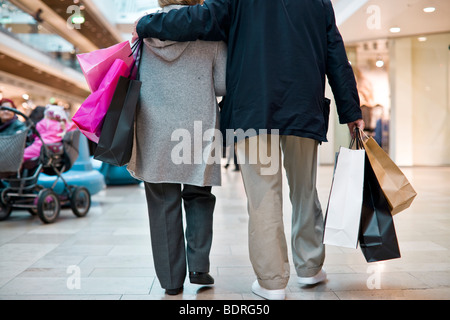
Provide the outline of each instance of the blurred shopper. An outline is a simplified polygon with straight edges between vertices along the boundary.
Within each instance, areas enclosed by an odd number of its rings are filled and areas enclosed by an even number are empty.
[[[220,162],[204,161],[204,155],[209,156],[214,139],[206,134],[206,130],[216,130],[219,126],[219,112],[216,97],[225,95],[226,47],[225,42],[205,42],[201,41],[180,43],[155,39],[145,39],[140,71],[140,78],[142,82],[140,106],[136,116],[136,139],[128,169],[134,177],[144,181],[148,207],[152,248],[156,273],[161,285],[165,289],[167,294],[174,295],[182,291],[186,275],[186,258],[188,265],[190,282],[203,285],[213,285],[214,280],[209,273],[210,267],[209,255],[212,241],[213,213],[216,199],[212,192],[212,186],[219,186],[221,182],[221,173]],[[181,8],[180,4],[191,5],[201,4],[203,0],[158,0],[163,12]],[[200,153],[201,159],[193,159],[194,147],[189,142],[190,138],[201,147]],[[186,213],[186,247],[182,218],[182,202]],[[186,150],[180,151],[175,146],[187,142]]]
[[[328,128],[329,106],[324,96],[326,75],[333,91],[341,124],[347,124],[352,134],[355,126],[364,128],[354,74],[347,58],[343,41],[335,22],[334,11],[330,0],[205,0],[204,5],[184,8],[168,13],[147,15],[138,21],[134,37],[181,41],[205,40],[222,41],[228,42],[227,89],[227,98],[221,114],[221,129],[268,130],[269,136],[259,140],[259,148],[268,148],[273,141],[281,141],[276,147],[284,152],[284,164],[287,174],[293,208],[292,219],[292,253],[299,284],[313,284],[326,280],[326,273],[321,269],[324,261],[323,230],[323,217],[316,189],[317,151],[319,143],[325,142]],[[258,280],[252,286],[253,292],[267,299],[284,299],[286,286],[290,275],[282,213],[281,166],[274,175],[263,175],[260,171],[262,163],[251,164],[247,162],[240,165],[248,199],[249,217],[249,242],[250,258]],[[239,162],[246,160],[245,149],[257,136],[237,142]],[[270,138],[271,129],[280,134],[279,139]]]
[[[26,128],[25,124],[21,121],[20,121],[15,113],[7,110],[0,110],[0,136],[14,135],[17,132],[25,130]],[[7,99],[3,99],[0,101],[0,105],[3,106],[16,109],[15,105],[12,100]]]
[[[30,114],[29,118],[33,121],[34,124],[36,124],[44,118],[45,106],[36,106],[38,107],[34,108]]]

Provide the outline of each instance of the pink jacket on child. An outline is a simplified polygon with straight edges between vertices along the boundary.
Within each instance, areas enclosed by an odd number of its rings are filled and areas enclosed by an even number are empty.
[[[66,128],[65,130],[63,126],[60,121],[45,118],[40,121],[36,124],[36,129],[39,133],[45,144],[49,144],[61,142],[66,131],[67,132],[76,129],[76,127],[73,123],[69,121],[65,123]],[[42,145],[42,141],[36,136],[33,144],[26,148],[24,154],[24,161],[39,157],[41,150]]]

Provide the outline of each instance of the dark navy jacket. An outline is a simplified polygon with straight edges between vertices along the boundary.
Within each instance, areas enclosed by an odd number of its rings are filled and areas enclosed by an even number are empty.
[[[221,115],[221,130],[230,129],[269,129],[278,129],[280,134],[311,138],[321,142],[326,140],[329,117],[329,100],[324,97],[326,78],[327,77],[336,101],[340,124],[352,122],[362,118],[355,78],[347,57],[343,41],[335,22],[334,11],[330,0],[205,0],[204,5],[189,6],[163,14],[149,15],[141,19],[137,26],[137,32],[140,38],[154,37],[164,40],[187,41],[204,40],[215,41],[224,40],[228,45],[227,82],[227,95]]]

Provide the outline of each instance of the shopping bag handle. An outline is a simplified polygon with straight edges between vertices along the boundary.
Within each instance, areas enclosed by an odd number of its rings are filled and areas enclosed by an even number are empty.
[[[364,148],[363,138],[362,135],[365,134],[359,127],[355,127],[354,130],[354,134],[351,140],[349,148],[352,149],[353,149],[354,146],[357,150],[361,149],[365,149]],[[366,136],[367,138],[367,135]]]
[[[361,135],[362,140],[371,138],[360,128],[358,127],[355,128],[360,130],[359,131]]]
[[[131,57],[136,51],[136,50],[141,44],[142,39],[138,39],[138,40],[134,42],[131,48],[132,49],[132,53],[128,56]]]
[[[128,56],[130,57],[135,54],[136,54],[135,60],[129,74],[128,78],[131,78],[135,67],[137,63],[137,71],[139,74],[140,65],[142,58],[143,43],[143,39],[139,38],[139,40],[135,42],[134,43],[131,48],[132,48],[132,53]],[[139,76],[140,75],[137,75],[137,79]]]

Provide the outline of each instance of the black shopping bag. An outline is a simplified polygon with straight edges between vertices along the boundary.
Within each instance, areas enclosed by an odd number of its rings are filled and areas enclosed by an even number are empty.
[[[363,198],[363,202],[360,225],[359,241],[360,247],[367,262],[373,262],[394,259],[401,257],[399,248],[393,219],[388,202],[384,195],[368,159],[366,154]]]
[[[102,161],[106,163],[120,167],[128,163],[131,157],[133,144],[135,115],[140,93],[141,85],[141,81],[132,79],[133,70],[131,70],[129,77],[120,77],[111,102],[105,117],[104,122],[97,147],[94,154],[94,159]],[[142,41],[139,44],[142,51]],[[139,56],[139,63],[141,58]]]

